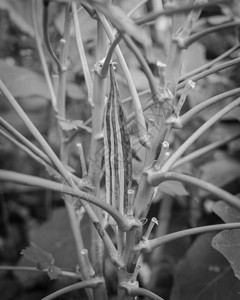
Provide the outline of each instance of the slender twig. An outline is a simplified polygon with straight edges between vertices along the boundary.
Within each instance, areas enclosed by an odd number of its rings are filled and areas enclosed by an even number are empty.
[[[220,188],[210,183],[200,179],[192,176],[179,173],[171,172],[160,172],[156,173],[152,172],[149,172],[148,177],[148,181],[151,186],[157,186],[160,184],[165,181],[174,180],[186,183],[192,185],[196,186],[205,190],[212,194],[221,199],[232,206],[233,206],[239,210],[240,208],[240,203],[239,198]]]
[[[158,300],[164,300],[163,298],[148,290],[149,289],[139,288],[135,288],[131,289],[130,284],[129,287],[128,291],[129,295],[134,296],[141,296],[149,298],[147,299]]]
[[[56,104],[57,106],[57,102],[55,93],[51,79],[48,69],[48,68],[42,45],[42,44],[40,36],[38,29],[37,18],[37,10],[36,6],[37,0],[33,0],[31,3],[32,17],[35,34],[36,43],[40,58],[44,73],[49,90],[51,98],[53,108],[56,110],[57,109]]]
[[[29,118],[12,95],[2,81],[0,79],[0,89],[2,93],[11,105],[18,115],[23,121],[32,134],[42,147],[52,162],[59,172],[65,179],[67,181],[69,181],[69,174],[52,149],[48,144],[41,134]]]
[[[218,62],[226,58],[232,54],[234,52],[239,49],[240,45],[240,44],[237,44],[227,51],[217,57],[209,62],[187,73],[180,77],[179,82],[184,81],[194,76],[195,75],[208,69]]]
[[[223,4],[223,3],[227,4],[228,2],[225,0],[213,0],[212,2],[199,4],[192,6],[194,5],[181,5],[181,7],[172,8],[168,8],[164,10],[152,12],[145,16],[140,18],[135,21],[137,25],[141,25],[155,21],[158,18],[162,16],[170,16],[178,14],[182,14],[183,12],[187,12],[190,10],[197,10],[201,8],[203,8],[214,5],[215,4]]]
[[[48,164],[50,165],[52,164],[48,156],[42,151],[27,139],[18,131],[13,127],[5,120],[1,117],[0,118],[0,126],[1,126],[14,137],[15,140],[19,141],[19,143],[23,145],[28,149],[30,150],[43,160]]]
[[[127,14],[129,17],[134,15],[137,10],[142,6],[150,0],[142,0],[138,2]]]
[[[194,235],[208,232],[225,230],[238,229],[240,228],[240,223],[230,223],[226,224],[221,224],[204,226],[180,231],[168,234],[161,237],[146,241],[142,242],[136,247],[136,251],[140,250],[148,253],[152,251],[156,248],[164,244],[168,243],[177,239],[192,235]]]
[[[191,35],[191,36],[182,41],[182,45],[180,45],[184,48],[187,48],[196,41],[208,34],[225,29],[229,29],[237,26],[240,25],[240,21],[231,21],[233,22],[228,22],[223,24],[211,27],[196,33]]]
[[[83,44],[82,39],[80,28],[76,3],[75,1],[72,1],[71,6],[72,7],[73,19],[75,29],[77,45],[80,57],[82,64],[84,76],[87,88],[88,94],[88,100],[91,105],[93,105],[93,86],[91,77],[85,53]]]
[[[182,155],[195,141],[213,125],[218,121],[225,115],[236,107],[240,104],[240,98],[237,98],[236,100],[227,105],[207,121],[197,130],[183,143],[167,161],[163,166],[161,169],[162,172],[165,172],[169,170],[173,165]]]
[[[141,143],[144,144],[144,141],[147,141],[148,137],[145,120],[140,100],[137,93],[134,83],[127,65],[124,57],[121,51],[119,46],[117,45],[115,50],[119,61],[120,65],[121,66],[131,94],[131,98],[133,102],[135,112],[134,116],[136,116],[137,125]],[[114,37],[113,32],[108,23],[105,17],[101,14],[99,14],[99,18],[108,36],[108,37],[112,44],[114,41]]]
[[[215,67],[213,67],[208,70],[202,72],[191,77],[191,80],[195,82],[212,74],[223,70],[230,67],[240,64],[240,58],[237,58],[232,60],[221,64]],[[185,80],[181,82],[177,85],[177,89],[179,90],[182,89],[185,85],[187,81],[188,80]]]
[[[41,299],[44,300],[50,300],[70,292],[77,290],[88,288],[96,288],[98,285],[103,284],[103,279],[101,278],[96,277],[89,280],[87,280],[73,284],[67,287],[60,289],[57,291]]]
[[[0,266],[0,271],[18,271],[35,272],[39,272],[39,270],[38,269],[34,267],[22,266]],[[77,279],[81,278],[80,277],[77,273],[71,272],[69,271],[59,270],[60,273],[58,274],[61,276],[69,277]]]
[[[204,101],[201,103],[195,106],[180,117],[180,120],[179,120],[182,126],[184,126],[188,123],[200,112],[211,105],[218,102],[218,101],[225,100],[225,99],[230,97],[239,95],[240,93],[240,88],[237,88],[221,94],[219,94],[217,95]]]
[[[148,80],[153,99],[157,102],[161,102],[161,100],[158,89],[157,83],[153,75],[151,70],[148,65],[141,52],[131,38],[125,34],[123,34],[123,38],[125,42],[129,48],[134,54],[143,70]]]
[[[212,143],[193,152],[183,157],[176,161],[177,162],[173,165],[173,169],[177,168],[182,165],[195,159],[200,157],[207,153],[214,150],[239,137],[240,135],[240,133],[238,133],[231,136],[227,137],[226,137],[218,141]]]
[[[59,60],[53,50],[49,39],[48,28],[48,20],[49,4],[50,2],[46,0],[47,1],[43,1],[43,22],[42,20],[43,26],[43,34],[45,43],[47,48],[49,52],[49,53],[55,62],[57,66],[59,71],[60,71],[62,67]]]

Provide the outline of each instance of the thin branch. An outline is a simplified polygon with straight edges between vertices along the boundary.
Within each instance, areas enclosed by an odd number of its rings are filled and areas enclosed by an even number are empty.
[[[180,77],[179,82],[184,81],[190,78],[199,73],[208,69],[218,62],[226,58],[232,54],[234,52],[239,49],[240,45],[240,44],[237,44],[227,51],[217,57],[209,62],[187,73]]]
[[[101,278],[96,278],[98,277],[76,283],[61,289],[41,299],[44,300],[50,300],[70,292],[77,290],[88,288],[95,288],[99,285],[103,283],[103,279]]]
[[[75,29],[77,45],[81,61],[83,69],[84,76],[87,88],[88,94],[88,100],[91,105],[93,105],[93,85],[86,57],[83,44],[82,39],[79,22],[78,18],[78,14],[77,10],[76,3],[75,1],[72,1],[71,6],[72,7],[73,19]]]
[[[238,133],[231,136],[227,137],[226,137],[218,141],[212,143],[193,152],[183,157],[176,161],[176,162],[173,166],[174,169],[186,163],[202,156],[211,151],[215,150],[215,149],[220,147],[237,138],[240,136],[240,133]]]
[[[133,41],[128,35],[124,34],[123,33],[123,38],[125,42],[129,48],[134,54],[143,70],[148,80],[153,99],[157,102],[161,102],[157,84],[155,79],[150,68],[149,67],[141,52]]]
[[[171,8],[165,9],[160,11],[156,11],[152,12],[147,15],[143,17],[138,19],[135,21],[137,25],[141,25],[155,21],[158,18],[162,16],[171,16],[177,14],[181,14],[190,10],[197,10],[201,8],[206,8],[206,7],[218,4],[227,4],[232,1],[216,0],[212,0],[212,1],[208,3],[199,4],[192,6],[194,5],[181,5],[181,7]]]
[[[237,58],[232,60],[221,64],[208,70],[202,72],[191,77],[191,80],[195,82],[203,78],[212,74],[223,70],[230,67],[240,64],[240,58]],[[186,84],[187,80],[184,80],[177,85],[177,89],[179,90],[183,88]]]
[[[15,138],[15,140],[19,141],[19,143],[23,145],[34,153],[48,164],[51,165],[52,163],[47,155],[32,143],[26,138],[18,131],[5,120],[1,117],[0,118],[0,126],[2,126],[9,134]]]
[[[200,179],[187,175],[179,173],[171,172],[159,172],[157,173],[149,172],[148,177],[148,183],[152,186],[154,187],[159,185],[160,184],[165,181],[178,181],[199,187],[207,191],[213,195],[224,201],[230,205],[240,210],[240,202],[239,198],[220,188],[210,183]]]
[[[59,172],[65,179],[67,182],[71,183],[69,175],[69,173],[65,168],[59,159],[49,145],[41,134],[26,114],[4,84],[0,79],[0,89],[2,93],[5,97],[7,101],[8,101],[30,131],[32,134],[42,147],[52,162],[53,164]]]
[[[184,48],[187,48],[196,41],[208,34],[225,29],[229,29],[237,26],[240,25],[240,21],[231,21],[233,22],[228,22],[220,25],[214,26],[211,27],[196,33],[191,35],[191,36],[186,39],[182,41],[182,45],[180,45]]]
[[[219,101],[225,100],[225,99],[230,97],[239,95],[240,93],[240,88],[237,88],[221,94],[219,94],[204,101],[197,105],[196,105],[184,114],[181,116],[179,121],[182,126],[184,126],[188,123],[200,112],[211,105],[218,102]]]
[[[119,46],[117,45],[115,50],[121,67],[122,67],[123,72],[128,85],[129,90],[131,94],[131,98],[133,102],[135,112],[134,116],[136,116],[136,123],[137,123],[140,140],[140,142],[143,141],[143,144],[147,139],[147,135],[148,137],[145,120],[140,100],[130,72],[127,65],[124,57],[121,51]],[[106,32],[111,43],[115,42],[114,41],[114,36],[112,30],[109,25],[105,17],[101,14],[99,14],[99,18]]]
[[[161,237],[146,241],[142,242],[136,247],[136,251],[141,250],[148,253],[152,251],[156,248],[161,246],[164,244],[168,243],[177,239],[189,236],[208,232],[226,230],[236,229],[240,229],[240,223],[229,223],[227,224],[223,224],[211,225],[194,228],[184,230],[168,234]]]
[[[31,3],[32,17],[35,35],[36,42],[41,62],[46,80],[49,90],[53,107],[56,112],[57,106],[57,101],[54,89],[51,78],[49,73],[47,64],[43,49],[41,40],[38,29],[37,18],[37,11],[36,6],[37,0],[32,0]]]
[[[7,266],[3,265],[5,266],[0,266],[0,271],[18,271],[23,272],[21,271],[32,272],[39,272],[39,271],[36,267],[20,266]],[[67,277],[76,278],[74,279],[79,279],[80,277],[79,275],[73,272],[61,270],[59,270],[59,275]]]
[[[129,294],[132,296],[143,296],[153,300],[164,300],[163,298],[148,290],[149,289],[139,288],[134,288],[131,290],[130,288]]]
[[[182,155],[195,141],[213,125],[218,121],[225,115],[239,105],[240,105],[240,98],[239,98],[227,105],[207,121],[197,130],[179,147],[167,161],[163,166],[161,169],[162,172],[166,172],[166,171],[170,170],[173,165]]]
[[[127,219],[123,216],[114,208],[110,205],[98,199],[94,196],[86,192],[81,191],[60,183],[38,177],[10,171],[0,170],[0,181],[8,181],[13,182],[18,184],[22,184],[30,186],[41,187],[39,188],[48,189],[57,192],[63,193],[77,197],[81,198],[80,199],[93,204],[103,209],[111,215],[114,219],[118,225],[121,230],[124,231],[128,230],[134,226],[139,226],[139,224],[135,222],[129,223]],[[77,201],[73,201],[72,204],[77,206],[78,202]]]
[[[59,71],[61,71],[62,67],[59,60],[53,50],[49,39],[48,28],[48,20],[49,4],[50,2],[46,0],[47,1],[43,1],[43,21],[42,19],[43,27],[43,34],[45,43],[49,53],[55,62],[57,66]]]

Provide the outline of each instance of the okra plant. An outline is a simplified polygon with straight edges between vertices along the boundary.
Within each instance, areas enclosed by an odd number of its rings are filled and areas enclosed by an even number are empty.
[[[3,80],[0,81],[1,101],[7,101],[35,138],[38,147],[26,138],[1,117],[0,122],[0,133],[23,150],[47,170],[51,179],[0,169],[0,181],[32,186],[61,193],[68,213],[78,255],[78,268],[76,272],[66,271],[55,265],[50,255],[34,244],[22,250],[22,254],[34,262],[39,270],[46,272],[53,280],[60,276],[76,277],[76,283],[48,295],[43,299],[53,299],[77,289],[85,289],[87,299],[109,299],[107,284],[109,277],[104,267],[106,259],[110,260],[117,279],[115,295],[117,300],[142,298],[161,299],[164,295],[153,293],[158,274],[152,269],[148,285],[140,284],[139,279],[144,271],[142,256],[146,253],[151,256],[150,265],[156,267],[163,245],[177,239],[212,231],[221,232],[213,238],[213,246],[225,255],[234,270],[236,277],[240,278],[239,260],[219,246],[218,239],[225,239],[233,235],[239,237],[240,221],[239,217],[240,201],[238,197],[218,186],[204,180],[195,172],[183,167],[238,138],[240,133],[233,133],[200,148],[195,145],[199,139],[229,113],[236,110],[240,104],[240,88],[236,87],[213,96],[193,105],[189,105],[189,99],[200,96],[195,91],[203,80],[223,70],[240,65],[240,58],[232,54],[239,54],[239,19],[234,9],[238,5],[232,1],[204,0],[129,1],[130,11],[126,13],[119,3],[106,0],[31,0],[31,12],[36,43],[51,100],[51,107],[58,126],[60,143],[59,157],[54,151],[21,107]],[[179,198],[178,190],[204,190],[215,199],[222,202],[212,203],[213,209],[227,223],[188,228],[184,230],[170,233],[163,220],[169,213],[172,201]],[[68,120],[66,112],[66,90],[69,68],[69,56],[73,31],[83,72],[88,104],[91,109],[91,119],[85,123],[81,120]],[[220,32],[229,29],[235,40],[235,45],[219,56],[191,71],[183,73],[182,66],[187,57],[189,48],[195,43],[212,33]],[[79,21],[84,13],[96,23],[96,41],[94,66],[89,63]],[[52,5],[59,5],[64,13],[63,34],[57,46],[52,44],[49,37],[49,11]],[[202,112],[221,101],[225,103],[220,110],[209,118],[204,120],[200,126],[189,131],[188,125]],[[135,61],[147,81],[148,88],[139,92],[132,75],[128,55]],[[90,249],[85,248],[78,217],[79,213],[87,215],[91,223]],[[209,25],[201,15],[207,8],[215,6],[222,10],[222,24]],[[85,154],[81,143],[73,143],[73,131],[80,128],[88,132],[90,137],[90,150]],[[68,167],[71,147],[75,147],[80,154],[82,177],[76,176],[73,169]],[[157,200],[161,204],[160,213],[149,219],[149,210]],[[161,40],[152,60],[153,35],[157,33]],[[167,181],[176,182],[174,196],[169,196],[165,185]],[[124,99],[122,92],[123,81],[130,95]],[[165,31],[158,26],[164,22],[168,27]],[[164,58],[159,48],[167,49]],[[137,172],[135,161],[140,161]],[[236,217],[231,219],[229,211]],[[38,17],[42,14],[41,23]]]

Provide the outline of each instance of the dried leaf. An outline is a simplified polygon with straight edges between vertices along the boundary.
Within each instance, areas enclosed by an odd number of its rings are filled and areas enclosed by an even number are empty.
[[[54,259],[51,253],[46,252],[40,248],[34,243],[31,243],[31,245],[25,249],[24,249],[20,252],[28,259],[34,262],[35,263],[38,270],[41,271],[47,272],[50,278],[52,279],[56,279],[61,272],[61,271],[58,267],[54,266]]]

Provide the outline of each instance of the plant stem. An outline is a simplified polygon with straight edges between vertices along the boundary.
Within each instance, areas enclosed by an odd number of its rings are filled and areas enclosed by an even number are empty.
[[[72,7],[73,19],[75,29],[77,45],[81,61],[83,69],[84,76],[87,88],[88,94],[88,100],[91,105],[93,105],[93,86],[91,77],[85,53],[81,35],[80,27],[78,19],[78,15],[76,3],[75,1],[72,1],[71,6]]]
[[[84,207],[87,211],[91,220],[99,233],[100,236],[103,240],[109,253],[111,261],[122,268],[122,263],[123,262],[119,261],[117,251],[110,238],[105,230],[101,225],[97,217],[92,210],[91,210],[86,206],[85,202],[91,203],[105,210],[113,217],[121,230],[124,231],[130,230],[133,227],[138,227],[141,225],[136,222],[130,222],[115,209],[111,206],[99,200],[95,197],[85,192],[80,191],[73,188],[60,183],[55,182],[38,177],[33,176],[15,172],[0,170],[0,181],[7,181],[33,186],[39,187],[66,194],[80,198],[80,200],[78,201],[74,199],[69,204],[79,206],[79,201]]]
[[[178,14],[181,14],[190,10],[197,10],[201,8],[205,8],[216,4],[223,4],[223,3],[227,4],[227,1],[225,0],[212,0],[211,2],[207,3],[198,4],[193,6],[194,5],[182,5],[179,7],[173,8],[169,8],[164,10],[152,12],[147,15],[143,17],[138,19],[135,21],[137,25],[141,25],[155,21],[158,18],[162,16],[170,16]]]
[[[4,84],[0,79],[0,89],[2,93],[11,105],[18,115],[23,121],[32,134],[42,147],[52,162],[53,164],[59,172],[65,179],[67,181],[69,181],[69,174],[56,155],[46,141],[38,130],[23,110]]]
[[[143,70],[148,80],[153,99],[157,102],[161,102],[162,100],[160,97],[157,84],[155,79],[150,68],[149,67],[141,52],[130,37],[125,34],[123,34],[123,38],[125,42],[130,49],[134,54]]]
[[[140,143],[142,141],[146,141],[148,136],[146,126],[145,120],[140,100],[139,99],[134,83],[124,57],[121,51],[119,46],[117,45],[115,50],[121,67],[128,85],[129,90],[131,94],[131,99],[132,99],[135,112],[137,127],[138,125],[138,130],[140,139]],[[111,43],[115,42],[114,41],[114,36],[112,31],[105,17],[101,14],[99,14],[99,18],[106,32]]]
[[[237,99],[226,106],[207,121],[197,130],[183,143],[167,161],[163,166],[161,169],[162,172],[166,172],[166,171],[170,170],[173,165],[182,155],[195,141],[213,125],[218,121],[225,115],[236,107],[240,104],[240,98],[237,98]]]
[[[236,58],[228,62],[223,63],[219,65],[208,70],[202,72],[191,77],[191,80],[195,82],[203,78],[212,74],[223,70],[230,67],[240,64],[240,58]],[[181,82],[177,85],[177,90],[179,90],[183,88],[186,84],[187,80],[185,80]]]
[[[36,42],[41,62],[46,80],[49,90],[51,98],[53,108],[56,112],[57,106],[57,101],[51,78],[49,73],[47,64],[43,49],[41,39],[39,34],[37,20],[37,15],[36,17],[37,10],[36,6],[37,0],[33,0],[31,3],[32,17],[35,35]]]
[[[32,151],[35,155],[39,157],[48,164],[51,165],[52,163],[47,155],[43,152],[27,139],[19,132],[13,127],[5,120],[1,117],[0,118],[0,126],[1,126],[8,132],[18,141],[28,149]]]
[[[164,300],[163,298],[148,290],[149,289],[139,288],[133,288],[132,290],[129,284],[128,293],[132,296],[143,296],[153,300]]]
[[[141,249],[143,252],[147,252],[148,253],[158,247],[175,240],[181,238],[188,236],[214,231],[228,230],[235,229],[240,229],[240,223],[230,223],[226,224],[223,224],[211,225],[194,228],[184,230],[168,234],[162,237],[150,240],[140,243],[136,250],[137,250]]]
[[[221,94],[219,94],[206,100],[195,106],[184,114],[184,115],[181,116],[179,121],[182,126],[184,126],[188,123],[200,112],[211,105],[232,96],[236,96],[240,94],[240,88],[237,88]]]
[[[174,169],[179,167],[180,166],[197,158],[207,153],[216,149],[237,138],[240,136],[240,132],[236,134],[228,137],[226,137],[218,141],[212,143],[193,152],[183,157],[176,161],[176,162],[173,166]]]
[[[21,271],[32,272],[39,272],[39,270],[38,269],[34,267],[22,266],[7,266],[3,265],[5,266],[0,266],[0,271],[16,271],[23,272]],[[61,270],[59,275],[62,276],[68,277],[76,279],[80,279],[80,276],[77,274],[76,273],[67,271]]]
[[[73,284],[64,288],[60,289],[57,291],[41,299],[42,300],[50,300],[70,292],[77,290],[88,288],[96,288],[98,285],[103,284],[103,279],[101,278],[96,277],[89,280],[87,280]]]
[[[240,25],[240,21],[231,21],[233,22],[228,22],[223,24],[211,27],[191,35],[190,37],[186,38],[183,42],[182,46],[183,48],[187,48],[196,41],[208,34],[225,29],[229,29],[237,26]]]
[[[157,186],[163,182],[165,181],[174,180],[186,183],[192,185],[196,186],[205,190],[212,194],[221,199],[230,205],[240,210],[240,202],[238,197],[234,196],[226,191],[210,183],[200,179],[187,175],[179,173],[169,172],[163,172],[153,173],[149,172],[148,179],[149,184],[152,186]]]
[[[180,77],[179,81],[184,81],[190,78],[199,73],[208,69],[218,62],[226,58],[232,54],[234,52],[239,49],[240,45],[238,44],[237,44],[230,49],[214,59],[207,63],[187,73]]]

